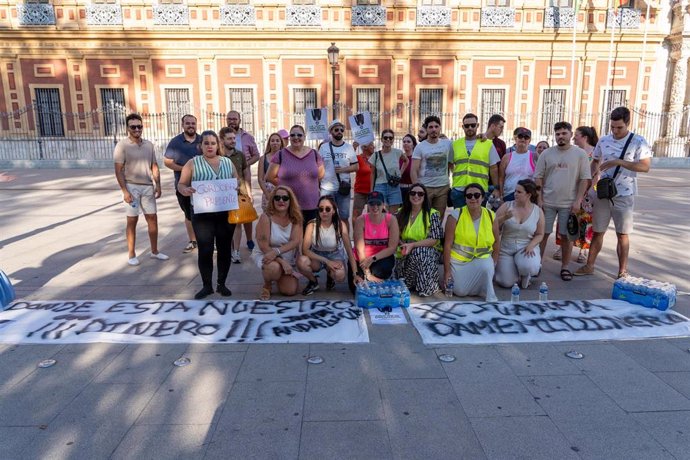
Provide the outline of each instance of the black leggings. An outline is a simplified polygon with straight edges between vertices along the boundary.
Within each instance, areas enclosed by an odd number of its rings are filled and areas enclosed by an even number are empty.
[[[224,285],[228,274],[231,263],[231,244],[235,228],[235,224],[228,224],[228,211],[222,211],[224,212],[196,214],[192,214],[192,224],[196,237],[198,245],[198,266],[204,287],[212,287],[213,260],[214,244],[217,246],[217,263],[218,267],[217,280],[217,284]]]

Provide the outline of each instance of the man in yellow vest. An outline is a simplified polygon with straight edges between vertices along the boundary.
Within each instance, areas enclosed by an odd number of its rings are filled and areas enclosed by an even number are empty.
[[[453,157],[449,159],[448,167],[452,174],[451,202],[454,208],[460,208],[466,205],[464,191],[466,186],[471,183],[479,183],[485,191],[489,189],[489,177],[493,184],[498,184],[498,165],[500,161],[499,155],[491,140],[477,138],[478,120],[476,114],[468,113],[463,118],[463,129],[466,137],[455,140],[452,144]],[[494,196],[499,198],[499,190],[494,190]]]

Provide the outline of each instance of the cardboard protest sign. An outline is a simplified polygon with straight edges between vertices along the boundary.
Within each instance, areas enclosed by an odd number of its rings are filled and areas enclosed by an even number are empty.
[[[354,140],[361,145],[364,145],[374,141],[375,135],[371,119],[371,114],[368,112],[361,112],[348,117],[350,127]]]
[[[326,108],[316,108],[314,109],[307,109],[305,114],[306,116],[306,123],[307,139],[320,140],[328,140],[329,136],[327,127],[328,123],[327,110]]]
[[[192,197],[192,203],[196,214],[234,210],[239,209],[237,189],[237,179],[227,179],[203,181],[192,181],[191,186],[196,190]]]

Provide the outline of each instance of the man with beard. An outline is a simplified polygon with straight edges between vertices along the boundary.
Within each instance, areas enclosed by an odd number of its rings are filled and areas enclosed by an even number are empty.
[[[325,175],[321,181],[320,188],[321,196],[328,195],[332,195],[335,199],[339,216],[347,224],[350,216],[350,194],[339,193],[342,183],[351,184],[351,178],[350,173],[355,172],[360,168],[354,148],[343,140],[345,128],[344,124],[338,120],[334,120],[329,126],[330,142],[323,143],[319,149],[319,153],[323,159],[325,171]]]
[[[498,184],[498,165],[500,158],[493,143],[488,139],[479,139],[477,135],[478,125],[478,119],[475,114],[469,113],[464,116],[462,121],[465,137],[455,140],[452,145],[452,151],[449,155],[448,167],[452,172],[452,188],[450,196],[453,207],[457,209],[465,206],[465,187],[472,183],[478,183],[485,190],[489,190],[489,178],[494,184]],[[494,190],[494,196],[500,196],[499,190]]]
[[[484,135],[485,138],[491,140],[500,158],[502,159],[506,152],[506,143],[498,137],[503,133],[505,122],[505,118],[498,114],[494,114],[489,119],[487,125],[487,129]]]
[[[571,124],[565,121],[554,124],[556,145],[542,152],[537,162],[534,178],[539,190],[538,205],[543,208],[545,219],[545,234],[540,245],[542,260],[547,242],[553,227],[554,221],[558,217],[558,226],[560,234],[562,255],[560,276],[563,281],[570,281],[574,274],[568,269],[574,240],[579,237],[579,232],[572,233],[567,230],[569,218],[580,210],[582,201],[591,183],[591,174],[589,162],[586,152],[582,149],[570,143],[573,133]]]
[[[182,117],[181,123],[183,132],[171,139],[167,146],[164,155],[164,163],[166,167],[174,171],[174,177],[176,196],[179,205],[184,214],[185,220],[185,226],[189,240],[183,251],[185,253],[191,252],[197,248],[197,244],[196,237],[191,222],[191,197],[186,197],[180,194],[177,190],[177,186],[181,172],[185,164],[195,156],[200,154],[199,145],[201,141],[201,136],[197,134],[197,118],[193,115],[187,114]]]
[[[440,138],[441,132],[441,122],[439,117],[432,115],[423,120],[426,128],[427,139],[416,145],[412,155],[412,165],[410,175],[412,184],[419,182],[427,188],[427,196],[432,207],[438,211],[442,217],[447,206],[447,196],[449,188],[448,167],[449,159],[452,155],[451,140]]]

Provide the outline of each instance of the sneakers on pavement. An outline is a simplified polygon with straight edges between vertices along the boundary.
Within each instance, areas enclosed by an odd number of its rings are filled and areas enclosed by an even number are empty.
[[[160,252],[159,252],[155,254],[151,253],[150,256],[150,258],[157,259],[163,261],[170,259],[168,258],[170,257]]]
[[[136,266],[140,265],[140,263],[139,259],[135,256],[136,257],[133,257],[128,260],[128,264],[131,266]]]
[[[309,281],[307,285],[303,291],[302,290],[302,295],[308,296],[309,295],[313,294],[314,292],[318,291],[319,287],[318,281]]]
[[[240,252],[239,250],[232,250],[231,258],[232,262],[238,264],[242,262]]]
[[[248,242],[247,240],[247,249],[248,247],[249,251],[253,251],[253,250],[255,246],[255,242],[254,244],[253,240],[249,240]]]
[[[183,251],[183,253],[189,253],[197,249],[197,242],[192,240],[188,242]]]
[[[330,276],[327,276],[326,289],[330,291],[334,289],[335,289],[336,283],[334,279]]]

